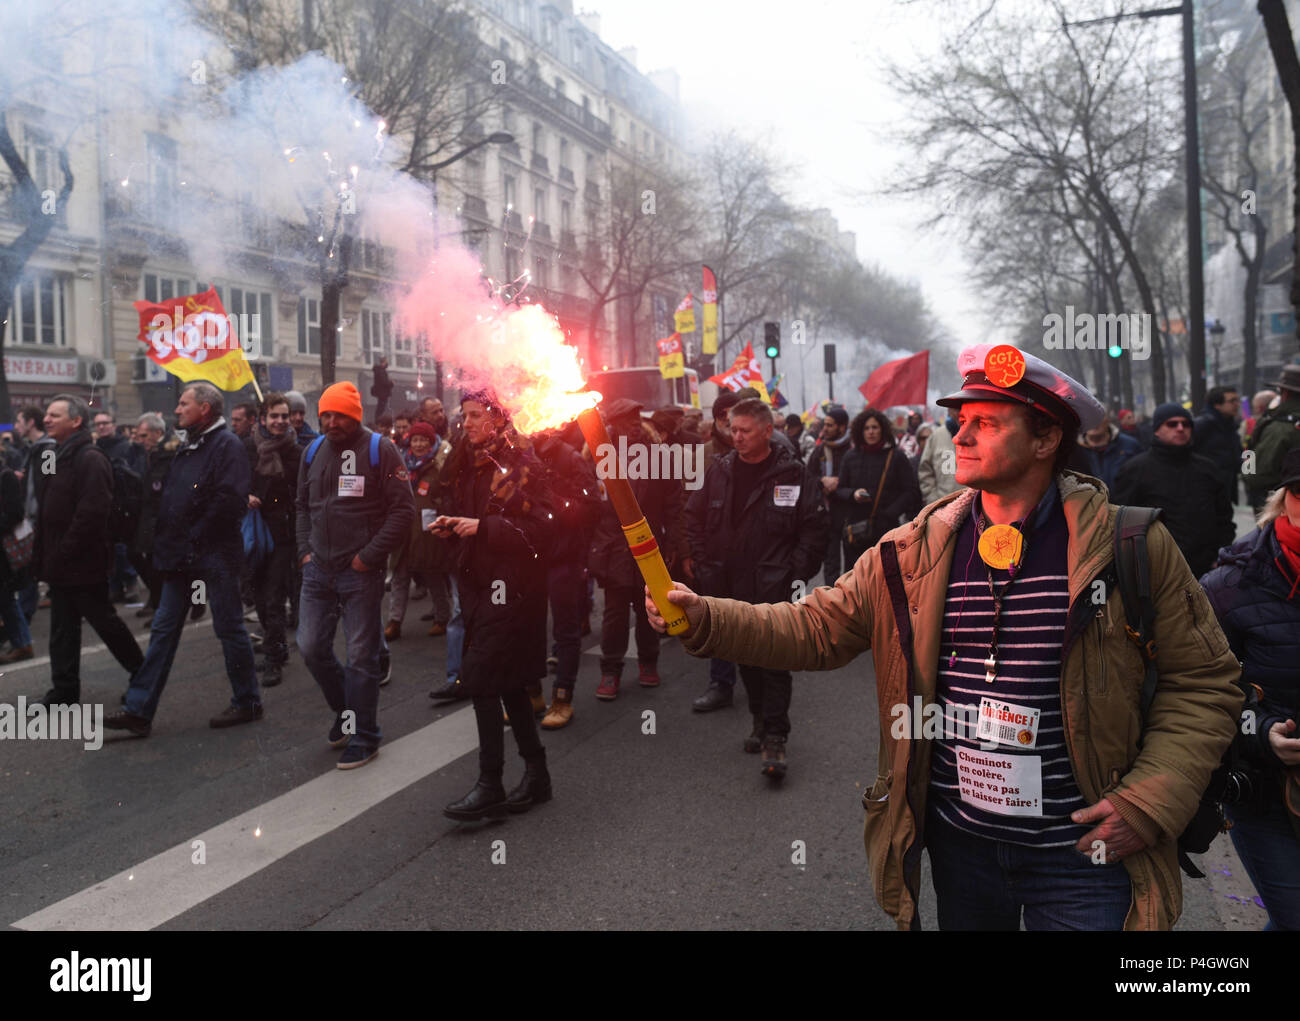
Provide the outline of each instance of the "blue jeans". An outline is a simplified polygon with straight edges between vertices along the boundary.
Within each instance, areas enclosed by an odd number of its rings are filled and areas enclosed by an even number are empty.
[[[39,597],[39,585],[37,580],[33,579],[19,591],[18,596],[19,605],[27,622],[32,620],[38,607]]]
[[[319,567],[313,558],[303,568],[303,583],[300,597],[297,642],[305,663],[336,715],[348,710],[355,712],[355,731],[348,745],[371,750],[379,745],[378,702],[382,643],[381,604],[384,591],[385,570],[358,572],[349,567],[334,573]],[[341,614],[348,658],[346,667],[339,662],[334,652],[334,640]]]
[[[1019,930],[1022,908],[1025,930],[1121,930],[1132,900],[1131,886],[1126,869],[1121,863],[1097,864],[1073,848],[1034,848],[969,835],[946,822],[932,810],[928,813],[925,836],[937,900],[939,928],[946,930]]]
[[[1279,797],[1265,814],[1251,805],[1225,805],[1225,812],[1233,824],[1230,834],[1235,848],[1269,915],[1267,931],[1300,931],[1300,842],[1285,815],[1285,811]]]
[[[238,568],[233,565],[203,567],[192,573],[162,573],[158,608],[151,622],[151,638],[143,664],[133,676],[124,706],[128,713],[149,719],[154,717],[164,688],[167,683],[185,623],[192,608],[196,581],[202,581],[215,632],[222,645],[226,669],[232,690],[231,704],[239,708],[261,704],[260,694],[251,642],[244,625],[244,613],[238,587]]]
[[[0,591],[0,618],[3,622],[5,636],[15,649],[31,646],[32,640],[27,620],[19,606],[17,593]]]
[[[732,690],[736,682],[736,665],[732,662],[719,659],[710,658],[710,685]]]
[[[459,679],[463,656],[465,630],[458,590],[458,584],[455,573],[451,572],[448,576],[452,602],[452,615],[447,627],[447,637],[446,675],[449,682]]]

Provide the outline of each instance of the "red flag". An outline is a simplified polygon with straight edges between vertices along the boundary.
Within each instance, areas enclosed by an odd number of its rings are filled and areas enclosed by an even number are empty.
[[[870,407],[885,408],[906,405],[924,405],[926,401],[929,350],[886,363],[877,368],[859,389]]]

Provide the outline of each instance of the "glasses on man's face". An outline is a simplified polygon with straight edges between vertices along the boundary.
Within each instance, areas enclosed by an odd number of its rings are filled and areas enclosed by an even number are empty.
[[[1167,427],[1177,429],[1192,429],[1192,422],[1185,420],[1171,420],[1164,423]]]

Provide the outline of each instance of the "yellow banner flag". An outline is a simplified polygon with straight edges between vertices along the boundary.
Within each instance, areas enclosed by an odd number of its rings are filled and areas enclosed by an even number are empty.
[[[718,335],[718,312],[716,279],[712,270],[704,265],[703,270],[702,305],[703,309],[702,344],[702,355],[712,355],[717,353]]]
[[[657,341],[659,353],[659,364],[662,377],[666,379],[679,378],[685,375],[684,355],[680,335],[675,333],[669,337]]]
[[[674,328],[677,334],[695,332],[696,327],[693,306],[693,294],[688,294],[679,305],[674,314]]]

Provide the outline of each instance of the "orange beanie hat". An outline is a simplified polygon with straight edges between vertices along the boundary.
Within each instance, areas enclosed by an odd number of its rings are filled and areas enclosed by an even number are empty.
[[[350,382],[339,382],[327,387],[322,394],[318,406],[319,413],[332,412],[342,414],[359,422],[362,421],[363,415],[362,399],[355,385]]]

